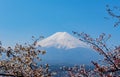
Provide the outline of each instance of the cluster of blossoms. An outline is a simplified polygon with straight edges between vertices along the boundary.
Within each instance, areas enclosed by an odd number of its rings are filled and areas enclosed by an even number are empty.
[[[99,53],[101,54],[99,55],[103,55],[104,59],[102,62],[104,63],[104,65],[93,61],[90,62],[94,65],[94,68],[92,69],[86,69],[86,67],[84,66],[76,67],[78,66],[73,67],[69,69],[66,69],[66,71],[68,71],[69,76],[72,77],[119,77],[120,75],[120,46],[116,47],[113,49],[107,48],[107,46],[106,41],[112,36],[110,35],[106,36],[103,32],[98,38],[94,39],[90,37],[91,36],[85,33],[82,33],[72,32],[81,38],[80,40],[81,40],[89,44],[91,48]]]
[[[0,63],[0,76],[4,76],[17,77],[51,77],[52,75],[52,74],[49,70],[49,66],[48,64],[44,65],[39,65],[38,62],[39,64],[41,60],[39,56],[42,55],[43,55],[47,52],[43,50],[43,51],[39,49],[41,48],[37,47],[36,48],[37,40],[36,40],[32,43],[34,44],[25,44],[24,46],[22,45],[16,44],[14,48],[8,47],[7,49],[3,47],[1,43],[0,44],[0,52],[1,56]],[[3,57],[5,58],[2,58]]]

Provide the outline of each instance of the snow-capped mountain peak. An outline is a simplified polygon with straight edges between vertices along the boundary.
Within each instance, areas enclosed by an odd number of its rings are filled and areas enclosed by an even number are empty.
[[[70,49],[80,47],[84,47],[85,48],[89,46],[85,43],[79,40],[68,33],[66,32],[58,32],[54,34],[49,37],[38,42],[37,45],[39,45],[43,47],[48,47],[46,48],[53,47],[57,48]]]

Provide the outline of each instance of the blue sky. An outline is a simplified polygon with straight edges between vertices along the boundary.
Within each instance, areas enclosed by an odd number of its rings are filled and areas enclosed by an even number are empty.
[[[94,36],[98,36],[101,33],[112,34],[112,37],[110,43],[115,45],[120,44],[120,38],[119,34],[120,30],[120,27],[116,28],[113,28],[113,24],[114,24],[112,19],[107,20],[103,18],[105,17],[109,17],[109,15],[107,14],[105,6],[108,4],[111,6],[115,6],[120,5],[120,1],[118,0],[112,1],[114,0],[0,0],[0,39],[6,46],[11,45],[13,45],[18,42],[19,43],[27,42],[31,41],[31,36],[33,36],[33,35],[37,37],[41,35],[45,36],[46,37],[56,32],[63,31],[67,31],[65,32],[71,33],[72,31],[85,32],[89,34],[94,37]]]

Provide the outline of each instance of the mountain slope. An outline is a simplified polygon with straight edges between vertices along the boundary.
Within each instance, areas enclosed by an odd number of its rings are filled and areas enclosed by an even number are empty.
[[[49,37],[45,39],[43,39],[43,40],[38,42],[37,45],[39,45],[46,48],[54,47],[57,48],[70,49],[80,47],[84,47],[84,48],[88,47],[87,44],[79,40],[66,32],[58,32]]]
[[[93,61],[99,61],[97,60],[102,59],[102,56],[100,55],[96,52],[91,49],[79,47],[77,48],[70,49],[64,50],[66,49],[51,48],[46,48],[47,53],[43,56],[40,58],[42,58],[42,62],[44,63],[55,64],[64,64],[62,65],[71,64],[90,64],[92,60]]]

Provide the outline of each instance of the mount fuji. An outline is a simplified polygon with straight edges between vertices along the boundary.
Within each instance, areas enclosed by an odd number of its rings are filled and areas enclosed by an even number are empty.
[[[91,49],[86,43],[81,41],[75,37],[74,37],[68,33],[66,32],[58,32],[50,36],[49,37],[42,40],[37,43],[37,45],[40,45],[41,47],[41,49],[43,49],[47,51],[47,53],[43,56],[42,57],[43,63],[55,64],[59,65],[57,64],[86,64],[90,63],[91,59],[92,60],[96,61],[102,57],[96,52]]]
[[[86,48],[89,46],[87,44],[74,37],[68,33],[66,32],[58,32],[49,37],[43,40],[38,42],[38,45],[42,46],[40,47],[51,48],[52,47],[62,49],[60,48],[65,49],[71,49],[81,47]]]

